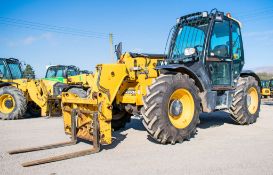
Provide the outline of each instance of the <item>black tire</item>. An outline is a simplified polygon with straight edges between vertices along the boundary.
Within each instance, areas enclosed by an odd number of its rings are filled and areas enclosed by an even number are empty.
[[[246,125],[250,124],[255,123],[259,115],[261,101],[260,88],[258,85],[258,81],[253,77],[251,76],[247,76],[249,77],[240,77],[237,85],[230,110],[231,115],[230,115],[233,120],[237,123],[242,125]],[[258,94],[258,104],[256,112],[252,114],[250,112],[247,105],[247,100],[248,92],[250,88],[255,88]]]
[[[87,92],[84,90],[80,88],[72,88],[67,91],[69,92],[77,95],[81,98],[86,98],[87,96]]]
[[[8,95],[12,97],[14,101],[14,105],[12,101],[11,103],[9,104],[13,106],[13,110],[11,112],[7,113],[3,113],[3,111],[0,111],[0,119],[7,120],[13,120],[18,119],[23,117],[25,113],[27,108],[27,104],[26,99],[24,95],[20,90],[15,87],[11,86],[7,86],[0,88],[0,97],[2,97],[4,95]],[[0,110],[2,110],[2,107],[0,107],[1,108]]]
[[[176,74],[161,74],[147,90],[147,95],[143,99],[144,105],[141,111],[143,118],[143,123],[146,129],[150,135],[153,139],[160,143],[165,144],[169,143],[174,144],[178,142],[181,143],[185,140],[188,140],[196,134],[196,128],[199,121],[200,105],[199,88],[195,85],[195,81],[185,74],[178,73]],[[192,97],[194,104],[193,112],[193,116],[191,120],[188,125],[183,128],[178,128],[173,125],[170,120],[168,113],[169,104],[169,100],[172,94],[179,89],[185,89],[189,92]]]
[[[131,114],[130,114],[124,110],[119,110],[119,109],[114,107],[112,111],[113,111],[112,114],[111,126],[114,131],[117,131],[123,128],[125,128],[126,124],[127,122],[128,124],[131,120]]]
[[[27,112],[30,116],[28,117],[40,117],[41,115],[41,109],[35,102],[31,101],[29,103],[28,101],[27,108]]]

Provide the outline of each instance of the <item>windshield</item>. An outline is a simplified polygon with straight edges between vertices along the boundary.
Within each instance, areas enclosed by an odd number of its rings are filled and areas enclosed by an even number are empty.
[[[186,48],[195,48],[197,53],[202,53],[204,49],[204,46],[206,34],[208,26],[208,22],[205,21],[207,20],[197,20],[199,21],[194,21],[183,24],[180,27],[179,24],[176,31],[173,35],[173,39],[170,41],[173,42],[169,45],[171,45],[169,52],[169,57],[172,59],[182,59],[186,58],[184,52]]]
[[[55,66],[53,67],[49,67],[47,71],[46,78],[53,78],[60,77],[64,77],[65,67],[61,66]]]
[[[3,60],[1,60],[0,63],[0,74],[2,74],[4,79],[21,79],[22,77],[22,73],[20,65],[18,62],[11,61],[7,61],[7,66],[5,65]]]
[[[271,80],[270,81],[270,82],[269,86],[272,87],[273,87],[273,79]]]
[[[267,88],[265,87],[269,87],[270,81],[261,81],[261,86]]]
[[[79,74],[78,69],[73,67],[68,67],[68,68],[64,66],[51,66],[53,67],[49,67],[46,74],[46,78],[52,78],[61,77],[65,77],[67,72],[67,77],[77,75]]]
[[[68,68],[67,73],[68,78],[70,76],[74,76],[79,74],[78,70],[74,68]]]

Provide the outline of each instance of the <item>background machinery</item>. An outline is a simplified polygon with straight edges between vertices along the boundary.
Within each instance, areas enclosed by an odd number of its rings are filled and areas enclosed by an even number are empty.
[[[273,79],[271,79],[269,85],[271,96],[272,99],[273,97]]]
[[[157,55],[126,53],[122,55],[120,50],[117,51],[119,60],[116,64],[98,64],[93,77],[89,83],[90,89],[87,98],[82,98],[74,94],[67,92],[62,93],[62,108],[64,120],[64,128],[66,133],[72,136],[71,142],[42,146],[42,147],[17,150],[9,152],[12,154],[75,144],[79,138],[93,142],[93,148],[86,150],[25,163],[22,166],[29,166],[86,155],[98,152],[101,144],[112,144],[112,129],[113,121],[118,123],[127,118],[131,114],[142,114],[144,125],[150,137],[156,141],[163,144],[182,142],[188,140],[196,134],[196,128],[199,122],[199,112],[211,112],[221,110],[229,111],[233,120],[238,124],[245,125],[254,123],[259,116],[260,106],[260,88],[261,84],[258,76],[253,71],[241,71],[245,62],[240,27],[240,23],[229,15],[214,9],[210,12],[198,12],[183,16],[178,19],[176,24],[172,29],[167,56]]]
[[[62,86],[64,86],[63,89],[69,89],[68,91],[79,95],[82,97],[86,97],[86,92],[89,88],[87,79],[93,76],[92,73],[87,71],[88,70],[82,71],[77,67],[73,65],[52,65],[47,67],[46,75],[44,79],[56,82]],[[63,85],[65,84],[69,84],[69,86],[67,85]]]
[[[271,92],[270,88],[269,84],[270,86],[270,80],[262,80],[261,83],[261,94],[263,98],[267,98],[271,96]]]
[[[79,68],[73,65],[50,65],[49,67],[48,65],[46,72],[45,79],[55,81],[61,82],[63,83],[67,83],[67,78],[71,76],[75,76],[80,74],[80,72]]]
[[[86,92],[81,89],[74,87],[72,82],[68,88],[68,85],[60,82],[45,78],[45,79],[38,80],[23,78],[22,70],[21,69],[21,65],[18,59],[10,58],[1,58],[0,61],[0,119],[15,119],[22,118],[27,111],[31,116],[51,116],[52,114],[56,114],[60,115],[61,109],[60,103],[62,91],[70,91],[71,93],[75,93],[82,97],[86,97]]]

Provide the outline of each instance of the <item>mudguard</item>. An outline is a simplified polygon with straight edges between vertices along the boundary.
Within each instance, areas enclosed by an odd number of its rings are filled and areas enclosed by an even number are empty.
[[[242,72],[240,74],[241,77],[252,76],[258,81],[258,84],[261,88],[261,81],[259,77],[254,71],[250,70],[242,70]]]
[[[187,74],[192,78],[194,79],[196,84],[200,90],[201,92],[206,90],[204,83],[199,78],[194,71],[193,71],[189,68],[183,65],[175,64],[170,64],[168,65],[161,65],[156,67],[157,70],[165,70],[169,71],[182,72]]]

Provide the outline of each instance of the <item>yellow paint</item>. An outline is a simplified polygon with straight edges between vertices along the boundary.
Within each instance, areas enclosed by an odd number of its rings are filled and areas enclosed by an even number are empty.
[[[270,88],[262,88],[261,95],[264,96],[270,96]]]
[[[0,97],[0,112],[6,114],[10,114],[15,108],[15,104],[16,106],[14,98],[9,94],[2,94]],[[7,107],[6,104],[9,100],[10,101],[12,106],[11,107]]]
[[[138,106],[144,105],[142,99],[146,92],[147,87],[152,84],[152,80],[158,76],[159,72],[154,69],[158,60],[162,59],[164,58],[152,59],[142,57],[132,58],[129,53],[124,53],[116,64],[100,64],[96,66],[96,71],[91,75],[87,75],[82,77],[81,81],[83,85],[91,89],[90,94],[87,98],[82,99],[71,93],[62,93],[62,107],[65,131],[67,134],[71,134],[71,113],[72,109],[76,109],[79,113],[77,120],[77,136],[88,140],[92,140],[92,128],[91,124],[93,120],[93,113],[98,111],[100,127],[100,143],[109,144],[112,142],[112,130],[111,128],[112,112],[113,103],[122,104],[132,104]],[[74,82],[79,82],[79,77],[71,77],[67,80],[71,83]]]
[[[251,87],[248,91],[248,95],[250,98],[250,103],[248,107],[248,111],[252,114],[255,114],[258,108],[259,103],[259,99],[257,90],[253,87]]]
[[[47,116],[49,113],[49,104],[50,104],[52,100],[59,100],[61,99],[60,95],[59,97],[54,97],[53,94],[53,87],[56,82],[51,81],[42,79],[43,80],[23,79],[14,79],[16,80],[8,79],[3,79],[0,81],[4,82],[8,82],[13,83],[15,84],[10,84],[10,86],[13,86],[21,90],[25,97],[27,102],[32,101],[36,103],[41,109],[41,116]]]
[[[190,92],[186,89],[176,89],[172,94],[169,100],[168,107],[168,115],[170,120],[173,125],[174,126],[179,129],[183,129],[187,127],[191,122],[193,118],[195,110],[195,106],[193,97]],[[181,114],[177,116],[172,115],[170,111],[170,105],[173,100],[179,100],[182,104],[183,108]]]

